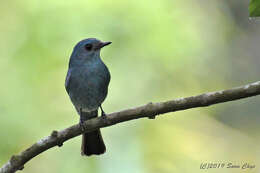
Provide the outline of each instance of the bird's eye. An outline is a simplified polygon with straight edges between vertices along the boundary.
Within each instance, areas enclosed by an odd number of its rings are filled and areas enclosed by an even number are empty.
[[[87,44],[86,43],[85,48],[87,51],[91,51],[92,47],[92,45],[91,44]]]

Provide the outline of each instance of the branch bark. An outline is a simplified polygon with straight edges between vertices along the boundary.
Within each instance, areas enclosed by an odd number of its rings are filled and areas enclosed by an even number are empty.
[[[236,100],[253,96],[260,95],[260,81],[243,86],[234,88],[228,90],[224,90],[215,92],[211,92],[195,96],[187,97],[164,102],[153,103],[149,103],[145,105],[134,108],[124,110],[107,115],[107,118],[98,117],[87,121],[83,125],[85,129],[83,132],[78,124],[72,126],[67,128],[60,131],[54,131],[48,136],[39,140],[39,141],[17,155],[13,155],[9,161],[0,168],[0,173],[12,173],[17,171],[23,169],[24,164],[36,156],[45,151],[53,147],[57,146],[61,146],[64,142],[85,132],[92,131],[96,129],[114,125],[123,122],[136,119],[143,118],[147,117],[151,119],[154,119],[156,115],[199,107],[203,107],[225,102]]]

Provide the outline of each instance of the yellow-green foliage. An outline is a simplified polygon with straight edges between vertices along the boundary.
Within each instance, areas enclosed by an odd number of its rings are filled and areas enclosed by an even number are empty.
[[[238,41],[247,38],[247,32],[240,28],[234,20],[232,13],[225,1],[167,0],[154,1],[146,0],[137,0],[127,1],[117,0],[109,1],[105,0],[95,1],[78,0],[72,1],[48,0],[42,1],[24,0],[1,1],[0,11],[0,165],[6,162],[12,154],[18,153],[41,138],[49,134],[54,130],[59,130],[78,122],[78,117],[65,91],[64,83],[69,57],[73,47],[79,40],[89,37],[95,37],[105,41],[113,41],[111,45],[102,50],[101,56],[109,68],[112,76],[110,84],[108,96],[103,106],[106,112],[112,112],[142,104],[198,94],[203,92],[223,89],[254,81],[253,76],[259,76],[259,66],[249,53],[243,56],[238,51],[243,50],[244,44],[233,47]],[[89,158],[80,156],[80,136],[65,143],[61,148],[54,148],[38,156],[25,166],[24,172],[28,173],[43,172],[60,172],[64,173],[83,172],[111,173],[117,172],[146,173],[201,172],[199,168],[202,162],[231,162],[239,164],[244,162],[259,163],[257,136],[259,123],[258,112],[259,102],[253,100],[228,103],[208,108],[201,108],[187,111],[172,113],[167,116],[159,117],[154,120],[140,120],[124,123],[108,128],[102,129],[104,139],[107,146],[107,153],[101,156]],[[215,169],[211,172],[221,172],[236,173],[242,171],[234,169]],[[256,70],[249,74],[252,69]]]

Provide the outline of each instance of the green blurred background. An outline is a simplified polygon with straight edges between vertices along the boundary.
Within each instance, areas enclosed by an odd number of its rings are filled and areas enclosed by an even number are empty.
[[[248,19],[248,1],[224,0],[207,1],[203,0],[163,0],[159,1],[139,0],[126,1],[114,0],[87,1],[81,0],[70,1],[50,0],[41,1],[25,0],[15,0],[11,1],[1,1],[0,12],[0,127],[0,165],[4,164],[12,154],[18,153],[41,138],[50,134],[52,130],[59,130],[79,122],[78,117],[65,91],[64,84],[70,54],[74,45],[80,40],[90,37],[95,37],[105,41],[113,41],[111,45],[103,49],[102,58],[109,68],[112,76],[108,96],[103,106],[107,113],[148,103],[195,95],[205,92],[230,88],[259,80],[260,66],[259,51],[260,37],[260,21]],[[80,136],[65,143],[61,148],[55,147],[40,155],[25,165],[23,172],[29,173],[40,172],[60,172],[64,173],[81,172],[113,173],[118,172],[137,173],[210,172],[217,173],[258,172],[260,165],[259,130],[260,96],[204,108],[200,108],[167,114],[153,120],[143,119],[119,124],[101,130],[108,150],[105,155],[89,158],[80,156]],[[230,163],[241,165],[245,162],[257,166],[253,169],[220,169],[200,170],[200,163]]]

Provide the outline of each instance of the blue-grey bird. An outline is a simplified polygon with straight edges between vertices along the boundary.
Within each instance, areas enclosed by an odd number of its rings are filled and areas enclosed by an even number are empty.
[[[110,82],[110,73],[108,69],[101,59],[100,54],[100,50],[105,46],[111,44],[111,42],[103,42],[97,39],[93,38],[89,38],[83,40],[76,44],[70,58],[68,71],[65,83],[66,90],[71,100],[77,111],[80,116],[80,124],[87,120],[98,116],[98,108],[100,107],[102,112],[102,116],[106,115],[105,114],[101,106],[107,95],[109,82]],[[99,129],[94,131],[82,134],[81,154],[89,156],[94,154],[97,155],[102,154],[107,150],[104,143]]]

